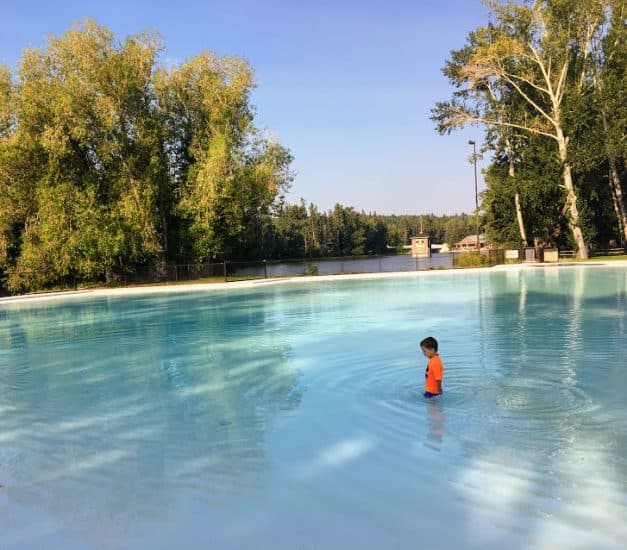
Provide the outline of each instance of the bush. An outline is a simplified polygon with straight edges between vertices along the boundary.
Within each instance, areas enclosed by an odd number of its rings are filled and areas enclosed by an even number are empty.
[[[457,254],[453,256],[453,267],[481,267],[489,265],[489,259],[487,255],[482,254],[475,252],[471,252],[467,253]]]

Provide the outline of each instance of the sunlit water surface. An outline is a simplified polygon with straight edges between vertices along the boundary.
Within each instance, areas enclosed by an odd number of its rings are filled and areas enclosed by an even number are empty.
[[[0,548],[261,548],[284,549],[345,548],[625,548],[627,540],[627,269],[600,267],[555,267],[523,271],[431,273],[384,279],[266,285],[251,289],[5,304],[0,308]],[[425,358],[419,354],[418,341],[429,334],[439,339],[445,368],[445,396],[428,402],[421,397]]]

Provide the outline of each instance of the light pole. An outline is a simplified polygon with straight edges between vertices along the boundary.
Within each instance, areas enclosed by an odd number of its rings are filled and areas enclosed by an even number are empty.
[[[479,219],[478,200],[477,175],[477,165],[476,146],[476,142],[473,140],[469,140],[468,143],[473,146],[473,153],[474,175],[475,206],[475,213],[476,235],[476,247],[478,253],[480,250]]]

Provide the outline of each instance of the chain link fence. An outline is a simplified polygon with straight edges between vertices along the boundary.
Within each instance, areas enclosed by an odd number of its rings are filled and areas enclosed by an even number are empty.
[[[225,282],[254,279],[304,276],[402,272],[454,268],[458,265],[454,258],[477,253],[435,253],[428,257],[414,257],[405,254],[391,255],[337,257],[333,258],[313,258],[282,260],[234,261],[177,264],[158,264],[134,267],[121,273],[107,272],[102,280],[85,281],[73,276],[64,277],[42,286],[41,290],[64,290],[106,285],[115,286],[150,284],[167,284],[196,281],[221,281]],[[491,266],[504,262],[505,250],[483,250],[479,254],[481,261],[478,265]],[[46,280],[39,273],[23,272],[21,276],[26,279],[30,278]],[[0,288],[0,294],[8,294],[4,280]]]

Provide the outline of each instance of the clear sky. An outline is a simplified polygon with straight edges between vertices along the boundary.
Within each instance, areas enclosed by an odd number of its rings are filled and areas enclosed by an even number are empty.
[[[137,0],[58,1],[0,0],[0,62],[14,67],[24,47],[44,45],[47,34],[60,34],[86,16],[113,30],[119,38],[150,28],[159,32],[166,47],[163,62],[178,63],[204,50],[246,57],[255,69],[258,86],[252,98],[258,112],[257,125],[267,130],[294,153],[296,177],[287,199],[293,203],[302,197],[325,211],[337,202],[368,212],[410,214],[471,212],[474,207],[474,183],[468,139],[481,141],[482,131],[474,127],[448,136],[437,135],[428,116],[435,101],[448,99],[453,91],[440,71],[450,50],[462,47],[469,31],[485,22],[486,10],[479,0],[333,0],[322,0],[306,2],[267,0]],[[479,191],[484,186],[479,172]]]

